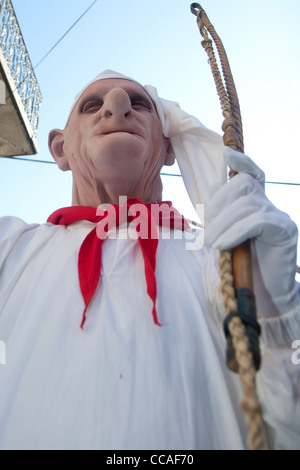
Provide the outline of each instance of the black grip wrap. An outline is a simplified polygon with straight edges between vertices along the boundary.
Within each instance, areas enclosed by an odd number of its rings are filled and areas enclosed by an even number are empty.
[[[245,327],[246,335],[248,339],[250,351],[252,352],[254,364],[257,371],[260,367],[261,361],[259,343],[259,337],[261,332],[261,328],[256,318],[256,311],[255,298],[253,293],[250,289],[244,288],[240,288],[235,290],[238,307],[238,312],[232,312],[225,317],[224,324],[224,330],[227,341],[227,361],[231,363],[235,361],[235,353],[230,332],[228,327],[229,323],[234,316],[239,317]]]

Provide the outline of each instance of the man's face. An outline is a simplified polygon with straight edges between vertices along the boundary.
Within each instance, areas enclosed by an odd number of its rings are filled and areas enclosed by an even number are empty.
[[[144,88],[137,83],[124,79],[106,79],[95,82],[86,89],[75,106],[72,112],[64,133],[64,151],[67,156],[70,169],[74,172],[81,172],[87,176],[92,174],[95,170],[106,178],[114,177],[129,178],[135,173],[137,177],[159,171],[165,163],[166,153],[166,140],[162,134],[162,126],[153,103]]]

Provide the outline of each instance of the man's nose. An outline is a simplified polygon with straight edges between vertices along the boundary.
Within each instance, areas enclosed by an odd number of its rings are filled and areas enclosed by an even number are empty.
[[[114,88],[105,95],[103,104],[102,109],[102,116],[108,118],[112,116],[127,117],[131,116],[131,101],[129,96],[126,91],[121,88]]]

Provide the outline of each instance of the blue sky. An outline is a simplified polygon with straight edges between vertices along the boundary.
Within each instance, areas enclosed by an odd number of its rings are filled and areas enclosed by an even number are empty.
[[[64,126],[74,97],[83,85],[104,69],[109,68],[133,77],[143,84],[149,83],[156,86],[161,96],[178,102],[182,108],[196,116],[207,126],[221,133],[222,116],[217,95],[205,53],[200,44],[201,39],[194,16],[190,12],[190,0],[153,0],[146,2],[135,0],[98,0],[93,7],[35,71],[43,96],[38,135],[39,153],[35,158],[47,161],[51,160],[47,145],[48,132],[53,128]],[[201,3],[222,39],[229,58],[240,101],[244,129],[245,151],[265,172],[267,181],[300,183],[299,127],[300,123],[300,32],[299,28],[300,0],[288,0],[283,3],[276,0],[253,0],[249,2],[234,0],[203,0]],[[0,159],[0,215],[15,215],[29,222],[43,223],[54,209],[71,204],[72,179],[70,174],[60,172],[56,166]],[[40,60],[92,2],[92,0],[12,0],[13,5],[34,67]],[[272,202],[291,216],[300,228],[300,186],[266,184],[266,192]],[[176,207],[188,218],[194,215],[180,178],[163,177],[165,199],[171,199]],[[176,166],[166,171],[178,172]]]

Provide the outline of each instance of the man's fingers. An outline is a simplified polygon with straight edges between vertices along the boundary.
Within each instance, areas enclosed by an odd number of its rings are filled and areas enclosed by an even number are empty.
[[[231,168],[239,173],[247,173],[250,175],[263,185],[265,181],[265,175],[263,171],[246,155],[236,151],[228,147],[225,147],[223,154],[226,164]]]
[[[231,249],[249,239],[255,238],[275,246],[284,243],[289,237],[286,229],[282,224],[282,219],[279,217],[274,217],[274,213],[256,213],[246,211],[240,208],[236,208],[240,220],[231,220],[226,213],[217,223],[213,222],[205,231],[204,238],[204,244],[219,250]]]
[[[211,222],[216,218],[222,216],[222,212],[228,207],[234,212],[232,204],[244,196],[248,196],[251,197],[251,194],[261,193],[261,197],[265,198],[264,192],[259,184],[250,175],[243,173],[237,175],[228,183],[219,188],[213,196],[209,203],[205,207],[204,215],[207,222]],[[249,207],[252,202],[243,200],[243,208],[245,203]]]

